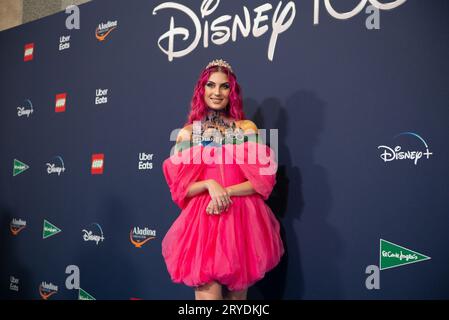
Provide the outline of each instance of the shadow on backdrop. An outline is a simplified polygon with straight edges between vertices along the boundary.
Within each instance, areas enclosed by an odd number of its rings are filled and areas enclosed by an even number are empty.
[[[341,240],[336,231],[327,221],[332,201],[327,170],[316,162],[316,149],[320,142],[319,138],[324,129],[326,105],[315,93],[307,91],[298,91],[287,98],[285,106],[277,98],[268,98],[260,104],[251,99],[245,100],[246,115],[257,124],[259,128],[267,130],[267,142],[269,142],[269,129],[278,129],[278,159],[279,165],[274,189],[267,203],[281,223],[281,236],[284,243],[285,253],[279,264],[260,281],[250,288],[248,294],[248,299],[302,299],[306,296],[313,297],[323,293],[328,297],[337,299],[342,297],[340,274],[338,270],[338,261],[342,254]],[[306,263],[308,268],[319,272],[319,279],[306,279],[304,272]],[[319,253],[312,256],[304,256],[304,251]],[[301,239],[315,239],[310,243],[301,243]],[[285,141],[295,141],[295,146],[288,146]],[[298,154],[292,154],[290,150],[298,150]]]

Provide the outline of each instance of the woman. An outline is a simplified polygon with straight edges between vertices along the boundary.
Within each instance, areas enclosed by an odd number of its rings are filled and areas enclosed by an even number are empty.
[[[230,65],[221,59],[212,61],[202,72],[195,87],[187,123],[178,135],[174,154],[163,162],[163,171],[174,202],[183,210],[168,231],[162,242],[162,252],[170,275],[173,282],[185,284],[194,288],[196,300],[223,299],[246,300],[248,287],[264,277],[265,273],[276,266],[285,251],[279,233],[279,224],[271,210],[264,202],[270,194],[275,183],[276,163],[273,150],[259,141],[256,126],[252,121],[245,119],[239,85]]]

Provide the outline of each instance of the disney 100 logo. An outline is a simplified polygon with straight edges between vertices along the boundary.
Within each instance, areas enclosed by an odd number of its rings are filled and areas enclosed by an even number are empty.
[[[251,34],[255,38],[259,38],[269,31],[268,60],[273,61],[276,46],[279,36],[290,28],[294,21],[296,14],[296,5],[294,1],[290,1],[284,4],[280,0],[274,9],[272,3],[265,3],[254,8],[250,11],[247,7],[243,6],[244,18],[234,13],[219,16],[212,21],[205,20],[215,12],[221,0],[203,0],[200,6],[200,17],[188,6],[174,2],[165,2],[158,5],[153,9],[153,15],[157,14],[159,10],[171,9],[185,14],[193,24],[193,36],[188,28],[175,25],[175,18],[171,15],[168,30],[158,38],[158,45],[161,51],[167,55],[170,62],[175,58],[179,58],[187,55],[196,49],[201,41],[206,49],[209,45],[209,41],[216,45],[223,45],[229,41],[236,42],[238,33],[245,39]],[[333,7],[330,0],[314,0],[314,14],[313,21],[314,25],[319,25],[320,3],[324,1],[324,6],[328,14],[336,19],[343,20],[349,19],[360,13],[368,3],[377,10],[391,10],[404,4],[407,0],[396,0],[382,3],[377,0],[360,0],[354,9],[347,12],[338,12]],[[175,38],[182,38],[182,41],[190,41],[186,48],[175,51]],[[164,40],[168,43],[166,49],[161,45]]]
[[[405,135],[410,135],[414,137],[419,139],[423,144],[425,148],[425,152],[420,150],[406,151],[402,151],[402,146],[396,146],[393,148],[383,145],[377,147],[383,151],[379,157],[385,162],[389,162],[395,160],[406,160],[408,159],[413,160],[415,165],[417,165],[418,160],[425,156],[428,160],[430,157],[433,153],[429,151],[428,145],[422,137],[415,133],[409,132],[403,132],[393,137],[396,138]]]

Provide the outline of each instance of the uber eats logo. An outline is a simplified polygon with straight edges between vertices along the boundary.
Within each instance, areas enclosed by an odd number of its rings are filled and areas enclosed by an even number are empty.
[[[365,273],[369,275],[366,279],[365,285],[368,290],[376,289],[380,289],[380,271],[383,270],[394,268],[406,265],[431,259],[431,258],[425,255],[415,251],[396,244],[380,238],[379,257],[379,266],[374,265],[370,265],[366,267]]]

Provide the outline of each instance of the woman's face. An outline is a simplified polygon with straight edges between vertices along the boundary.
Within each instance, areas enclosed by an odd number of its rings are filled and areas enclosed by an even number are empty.
[[[228,77],[225,73],[221,72],[213,72],[210,76],[205,86],[205,91],[204,98],[205,102],[211,109],[218,110],[224,110],[228,104],[229,101],[230,85],[228,81]]]

